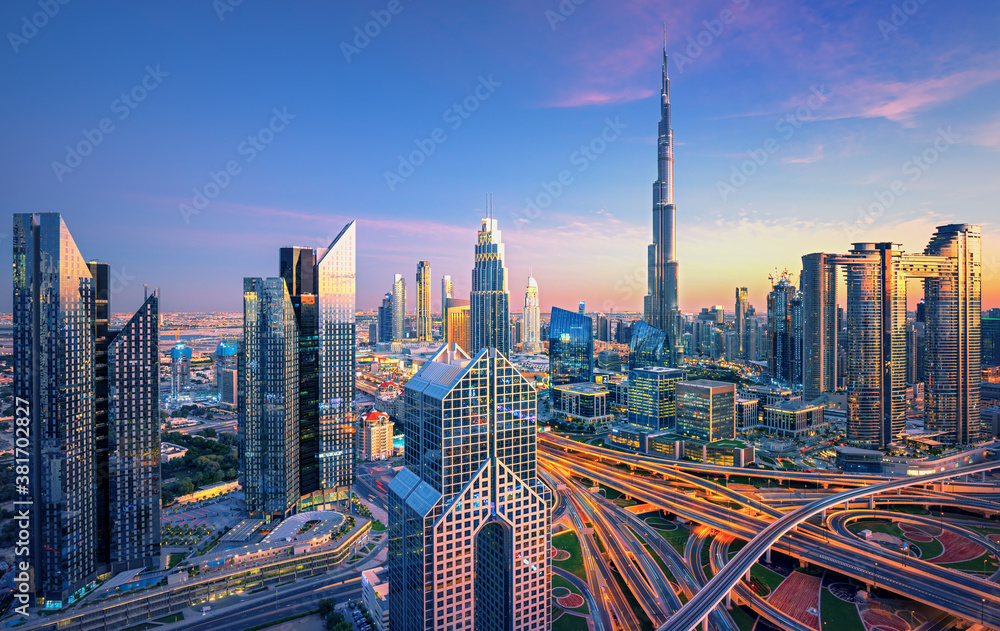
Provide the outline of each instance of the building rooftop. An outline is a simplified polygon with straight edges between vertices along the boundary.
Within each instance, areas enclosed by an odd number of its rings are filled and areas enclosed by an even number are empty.
[[[555,387],[555,389],[562,391],[589,395],[604,394],[608,393],[608,388],[604,385],[588,382],[580,382]]]
[[[722,389],[730,390],[735,392],[736,384],[727,382],[703,379],[681,382],[677,385],[679,386],[704,388],[713,390]]]

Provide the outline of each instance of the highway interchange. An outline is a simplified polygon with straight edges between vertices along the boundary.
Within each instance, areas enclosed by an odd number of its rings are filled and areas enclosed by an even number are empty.
[[[977,490],[973,495],[942,492],[941,480],[1000,468],[996,461],[923,477],[897,480],[830,473],[757,471],[672,461],[604,449],[546,433],[539,437],[539,464],[543,479],[558,493],[557,515],[565,509],[580,536],[590,593],[600,603],[599,630],[649,628],[683,631],[699,628],[737,629],[728,607],[734,597],[779,628],[803,631],[809,627],[771,606],[748,588],[749,569],[760,559],[769,559],[771,550],[889,592],[930,606],[958,619],[1000,629],[1000,596],[996,572],[987,577],[936,565],[858,538],[845,524],[858,519],[890,519],[966,535],[994,555],[998,545],[972,530],[937,519],[876,510],[894,505],[920,505],[939,510],[943,506],[995,519],[1000,513],[1000,488],[991,484],[963,485]],[[683,557],[643,520],[588,489],[580,479],[621,491],[631,498],[694,525]],[[795,481],[816,486],[772,502],[746,490],[734,490],[712,478],[766,476],[779,482]],[[674,578],[673,583],[647,553],[653,549]],[[707,545],[713,576],[705,576],[702,563]],[[730,559],[728,547],[734,541],[748,542]]]

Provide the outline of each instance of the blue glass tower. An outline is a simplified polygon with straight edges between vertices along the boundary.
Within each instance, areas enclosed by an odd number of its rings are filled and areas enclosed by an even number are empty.
[[[553,307],[549,327],[550,397],[559,397],[556,387],[573,383],[590,382],[593,376],[594,348],[592,333],[592,321],[590,317],[575,312]],[[554,407],[557,402],[553,399]]]

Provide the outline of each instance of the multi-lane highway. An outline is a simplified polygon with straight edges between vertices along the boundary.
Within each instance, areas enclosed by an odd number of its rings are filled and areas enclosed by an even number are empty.
[[[611,451],[549,435],[539,442],[542,466],[598,481],[683,518],[713,527],[718,532],[750,542],[709,580],[685,605],[658,628],[685,631],[710,623],[716,628],[725,628],[725,622],[707,618],[708,613],[725,611],[720,605],[735,588],[740,596],[739,583],[754,563],[781,539],[781,551],[872,585],[876,580],[879,586],[972,621],[1000,621],[995,585],[971,575],[915,559],[900,559],[897,552],[861,546],[856,536],[827,530],[807,521],[847,503],[870,497],[883,504],[902,490],[1000,467],[996,461],[914,479],[892,480],[809,473],[792,476],[817,485],[842,487],[832,491],[807,492],[809,501],[787,503],[783,511],[763,504],[750,493],[745,494],[693,475],[692,470],[703,475],[743,475],[744,469],[692,466]],[[906,493],[906,502],[935,506],[945,505],[980,511],[983,515],[997,514],[996,487],[982,485],[995,496],[973,498],[917,488]],[[762,606],[754,608],[779,627],[795,628],[780,621],[783,614]],[[642,583],[635,579],[636,594],[664,588],[657,580]],[[608,557],[628,556],[622,547],[609,546]],[[567,484],[570,494],[587,496],[591,494]],[[754,606],[754,599],[748,591],[743,599]],[[663,483],[663,479],[685,488],[680,490]],[[623,519],[617,527],[610,521],[606,526],[622,530]],[[614,512],[614,508],[604,504],[603,511]],[[668,598],[653,599],[666,604]],[[699,568],[692,568],[698,580]]]

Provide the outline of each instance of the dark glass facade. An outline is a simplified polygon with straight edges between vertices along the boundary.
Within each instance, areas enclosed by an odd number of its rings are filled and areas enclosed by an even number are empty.
[[[559,308],[552,308],[549,329],[550,386],[554,388],[561,385],[592,381],[594,360],[594,346],[592,332],[592,321],[590,317]]]
[[[1000,318],[983,318],[981,328],[981,341],[982,361],[983,365],[989,367],[1000,366]]]
[[[636,321],[631,327],[631,338],[629,342],[629,355],[628,366],[630,370],[652,366],[668,367],[670,363],[670,346],[668,342],[666,332],[641,321]]]
[[[30,424],[28,496],[33,505],[30,550],[34,595],[56,608],[74,603],[97,578],[111,570],[159,565],[159,390],[155,292],[121,332],[109,328],[111,273],[106,263],[86,263],[59,213],[14,214],[13,229],[13,281],[14,395]],[[18,563],[30,560],[15,554]]]

